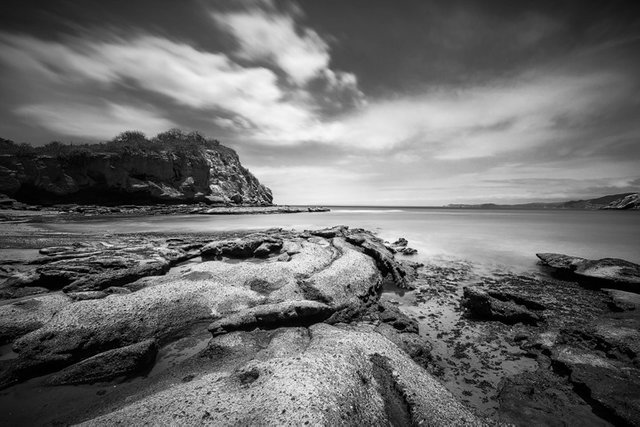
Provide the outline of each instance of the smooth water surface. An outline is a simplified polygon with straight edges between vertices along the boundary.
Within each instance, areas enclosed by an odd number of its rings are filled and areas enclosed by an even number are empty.
[[[278,227],[299,230],[326,227],[340,224],[372,230],[390,242],[399,237],[407,237],[410,246],[420,250],[416,260],[424,260],[435,256],[462,259],[489,266],[509,266],[515,270],[530,270],[537,263],[535,252],[555,252],[595,259],[606,257],[618,257],[640,264],[640,211],[526,210],[480,210],[421,208],[389,208],[333,207],[331,212],[323,213],[276,214],[262,215],[198,215],[87,219],[45,225],[57,231],[118,233],[139,232],[207,232]]]

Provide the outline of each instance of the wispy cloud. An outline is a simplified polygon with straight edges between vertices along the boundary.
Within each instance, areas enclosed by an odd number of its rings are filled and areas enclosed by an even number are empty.
[[[247,11],[224,13],[215,12],[211,14],[218,25],[228,30],[237,40],[239,47],[234,53],[241,58],[253,61],[268,61],[280,68],[298,85],[302,85],[312,79],[320,76],[323,71],[328,69],[330,58],[328,45],[316,32],[310,29],[297,30],[293,16],[269,12],[257,8]]]

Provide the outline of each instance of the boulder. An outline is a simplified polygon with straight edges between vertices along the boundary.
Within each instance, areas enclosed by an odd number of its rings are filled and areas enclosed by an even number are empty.
[[[397,252],[406,255],[413,255],[417,254],[418,251],[416,249],[408,247],[405,247],[397,249]]]
[[[394,247],[405,247],[408,245],[408,241],[405,238],[401,237],[396,241],[392,243],[393,248]]]

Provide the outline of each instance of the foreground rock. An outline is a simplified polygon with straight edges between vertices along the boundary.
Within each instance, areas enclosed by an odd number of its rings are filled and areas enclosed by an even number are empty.
[[[169,425],[174,424],[249,425],[481,425],[480,421],[454,399],[452,395],[392,343],[374,331],[371,325],[335,326],[317,324],[308,328],[281,328],[267,334],[238,332],[214,338],[208,347],[212,358],[219,354],[245,354],[248,360],[230,364],[212,373],[204,375],[185,384],[179,384],[87,422],[82,425],[143,424]]]
[[[345,226],[333,229],[301,234],[277,230],[207,243],[170,239],[161,244],[157,241],[133,242],[83,244],[79,247],[59,247],[43,249],[44,258],[36,259],[39,266],[31,283],[20,283],[18,287],[38,284],[67,292],[72,298],[60,297],[51,301],[44,298],[24,315],[16,315],[18,308],[8,305],[6,316],[0,316],[0,330],[7,339],[19,338],[12,345],[19,358],[12,361],[0,376],[0,382],[11,384],[36,375],[56,371],[106,351],[129,346],[152,338],[163,344],[197,322],[216,321],[211,330],[218,334],[239,330],[307,325],[323,321],[349,321],[364,312],[376,301],[383,274],[389,273],[404,284],[408,281],[404,265],[397,263],[376,238],[363,230],[349,231]],[[164,275],[169,265],[199,255],[207,261],[178,268],[174,274]],[[263,258],[263,262],[231,263],[223,261],[229,258]],[[360,246],[347,243],[355,235]]]
[[[588,284],[592,284],[606,287],[607,286],[619,287],[629,291],[640,292],[640,265],[616,258],[605,258],[598,260],[590,260],[582,258],[553,253],[537,253],[537,257],[541,260],[542,264],[553,268],[562,274],[574,279]]]
[[[4,388],[40,375],[29,383],[48,385],[54,394],[57,385],[102,383],[150,373],[156,356],[206,323],[212,339],[201,352],[185,359],[178,365],[120,385],[102,388],[77,402],[64,402],[66,409],[57,408],[50,422],[66,424],[85,421],[87,425],[140,424],[200,424],[223,425],[254,424],[463,425],[483,425],[423,368],[431,363],[430,346],[418,333],[418,324],[392,305],[378,302],[383,279],[395,281],[398,286],[410,287],[416,266],[400,263],[380,240],[367,231],[340,226],[297,233],[275,229],[260,233],[224,236],[217,239],[126,236],[103,241],[63,244],[44,248],[27,266],[14,262],[9,270],[15,273],[6,289],[24,289],[41,285],[45,294],[0,306],[0,328],[16,353],[0,362],[0,383]],[[126,276],[125,272],[151,266],[142,277]],[[170,269],[153,270],[154,265],[169,265]],[[0,413],[0,421],[13,422]],[[178,264],[199,255],[200,259]]]

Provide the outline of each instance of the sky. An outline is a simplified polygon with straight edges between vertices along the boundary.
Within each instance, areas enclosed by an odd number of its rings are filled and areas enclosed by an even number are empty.
[[[0,137],[40,145],[54,140],[79,143],[109,140],[124,130],[139,130],[150,136],[171,128],[196,130],[237,150],[243,164],[274,192],[275,204],[300,204],[418,206],[460,203],[554,201],[594,197],[640,190],[640,1],[534,1],[322,0],[286,1],[250,0],[82,0],[3,0],[0,6]]]

